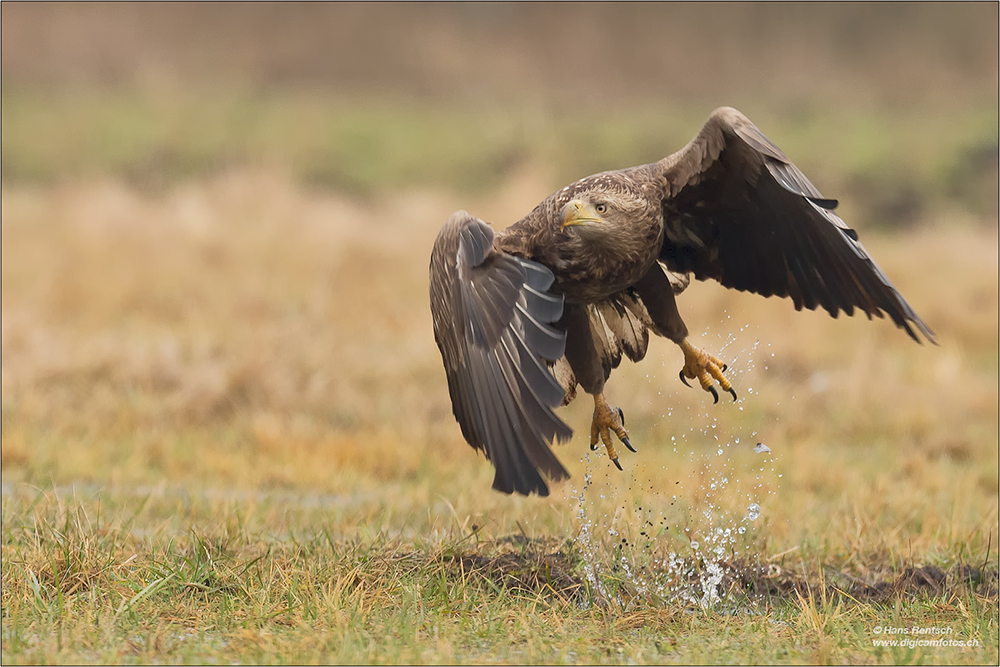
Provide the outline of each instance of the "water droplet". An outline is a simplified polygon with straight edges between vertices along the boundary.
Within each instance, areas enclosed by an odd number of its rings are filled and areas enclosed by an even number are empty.
[[[747,516],[751,521],[756,519],[760,516],[761,512],[760,506],[756,503],[753,503],[748,506],[747,511]]]
[[[771,449],[766,445],[762,443],[757,443],[753,451],[758,454],[763,453],[771,452]]]
[[[741,526],[740,528],[739,526],[738,533],[741,534],[745,534],[746,530],[747,529],[743,526]]]
[[[694,550],[698,550],[700,545],[699,544],[697,541],[692,541],[691,544],[692,549]]]
[[[723,454],[723,450],[724,449],[720,448],[717,450],[717,454],[721,456]]]

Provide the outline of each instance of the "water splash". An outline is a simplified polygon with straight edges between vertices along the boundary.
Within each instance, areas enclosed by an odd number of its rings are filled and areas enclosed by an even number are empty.
[[[674,478],[671,492],[661,487],[671,476],[667,467],[646,479],[641,460],[627,470],[628,479],[612,477],[602,456],[586,453],[584,483],[575,499],[579,530],[575,542],[584,560],[584,574],[597,604],[617,603],[624,611],[640,605],[687,605],[705,609],[717,607],[728,561],[741,546],[749,558],[756,520],[761,516],[760,497],[767,487],[779,488],[773,474],[766,473],[761,458],[749,459],[751,451],[773,465],[776,458],[763,442],[751,447],[740,441],[754,443],[759,432],[745,425],[742,399],[735,419],[723,424],[709,409],[702,413],[676,406],[665,408],[663,431],[656,446],[689,452],[684,458],[697,468],[684,479]],[[762,343],[758,339],[744,349],[727,351],[734,385],[755,367],[754,354]],[[604,485],[622,485],[623,480],[635,494],[599,492]],[[719,349],[725,351],[737,341],[732,334]],[[640,496],[645,507],[634,507]],[[669,402],[669,393],[658,393]]]
[[[581,549],[584,560],[584,574],[593,591],[601,598],[606,599],[608,595],[600,580],[599,574],[601,567],[601,562],[598,557],[593,532],[594,521],[587,514],[585,510],[586,493],[592,482],[592,474],[590,470],[590,453],[584,457],[588,468],[584,476],[583,486],[577,498],[578,507],[577,513],[580,529],[576,541],[577,547]]]

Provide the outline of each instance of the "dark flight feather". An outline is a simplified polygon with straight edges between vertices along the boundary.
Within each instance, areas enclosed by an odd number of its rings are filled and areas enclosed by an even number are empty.
[[[725,108],[715,111],[697,137],[682,150],[657,164],[659,173],[670,196],[662,200],[667,234],[659,258],[673,271],[693,273],[698,280],[714,279],[729,288],[761,294],[791,297],[797,309],[822,307],[835,317],[841,311],[851,315],[856,307],[870,317],[887,315],[918,342],[917,331],[933,343],[934,336],[860,244],[857,235],[832,211],[837,202],[824,198],[799,169],[744,116],[734,109]],[[671,221],[691,236],[670,235]],[[690,242],[692,235],[703,243]]]

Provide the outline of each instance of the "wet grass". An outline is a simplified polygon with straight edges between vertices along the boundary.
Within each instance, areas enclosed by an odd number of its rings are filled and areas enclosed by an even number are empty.
[[[665,341],[653,341],[646,361],[618,368],[607,389],[625,412],[639,455],[628,454],[620,474],[578,438],[557,452],[574,478],[545,499],[509,498],[489,491],[492,469],[466,446],[453,420],[426,304],[427,256],[438,226],[458,206],[497,221],[512,221],[554,186],[528,164],[490,196],[410,188],[377,197],[352,197],[303,185],[286,172],[233,168],[207,179],[147,189],[114,180],[4,184],[2,203],[3,400],[2,423],[2,656],[4,662],[883,662],[976,663],[997,661],[997,228],[971,213],[921,223],[904,233],[863,233],[866,246],[939,337],[940,347],[917,346],[887,323],[795,312],[790,305],[695,283],[679,300],[685,319],[703,345],[728,361],[740,401],[712,406],[709,397],[677,383],[678,351]],[[977,647],[874,646],[874,627],[940,627]],[[718,600],[704,607],[645,582],[697,583],[712,563],[719,564]],[[591,407],[578,400],[561,414],[580,433],[589,422]],[[714,557],[716,529],[746,527]],[[766,458],[751,451],[757,441],[772,449]],[[761,516],[746,518],[749,502],[760,504]],[[680,569],[663,566],[672,553]]]

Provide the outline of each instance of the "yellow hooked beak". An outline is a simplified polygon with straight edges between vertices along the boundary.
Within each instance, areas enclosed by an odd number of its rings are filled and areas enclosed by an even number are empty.
[[[579,199],[570,200],[562,209],[561,218],[561,230],[565,230],[566,227],[572,226],[592,224],[604,222],[603,218],[598,213],[595,209],[594,205]]]

